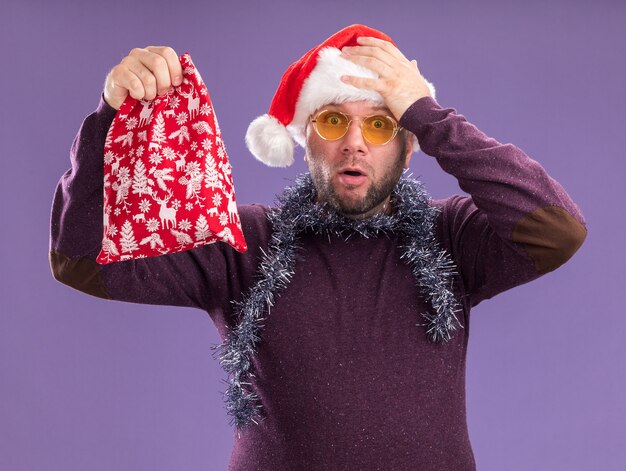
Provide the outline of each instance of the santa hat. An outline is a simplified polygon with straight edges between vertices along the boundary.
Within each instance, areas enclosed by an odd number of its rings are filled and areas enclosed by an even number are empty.
[[[363,25],[355,24],[342,29],[308,52],[289,67],[283,76],[271,103],[269,112],[253,120],[249,126],[245,138],[247,147],[257,159],[269,166],[276,167],[286,167],[294,162],[294,139],[300,146],[305,147],[305,128],[310,115],[316,110],[329,103],[339,103],[364,100],[377,104],[384,105],[384,100],[379,93],[354,87],[341,81],[342,74],[370,78],[378,78],[378,74],[369,69],[341,57],[341,48],[348,46],[357,46],[357,37],[366,36],[378,38],[395,44],[386,34]],[[436,89],[430,82],[426,82],[434,99]],[[414,138],[414,151],[419,150],[418,140]]]

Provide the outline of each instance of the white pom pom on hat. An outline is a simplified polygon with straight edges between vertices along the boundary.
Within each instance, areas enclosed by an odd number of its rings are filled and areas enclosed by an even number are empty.
[[[274,117],[266,113],[252,121],[248,128],[245,139],[248,148],[258,160],[272,167],[285,167],[293,164],[294,158],[294,144],[290,135],[285,126]]]
[[[378,38],[395,44],[388,36],[381,32],[363,25],[355,24],[342,29],[308,52],[289,67],[282,77],[267,114],[258,117],[249,125],[245,139],[247,147],[258,160],[271,167],[287,167],[294,163],[294,139],[301,147],[305,146],[305,129],[308,118],[314,111],[329,103],[340,103],[363,100],[378,104],[385,104],[382,96],[376,92],[357,88],[340,81],[342,74],[370,78],[379,77],[375,72],[341,57],[341,49],[346,46],[355,46],[357,37],[366,36]],[[435,98],[435,88],[430,82],[426,81],[433,98]],[[414,138],[414,151],[419,150],[418,140]]]

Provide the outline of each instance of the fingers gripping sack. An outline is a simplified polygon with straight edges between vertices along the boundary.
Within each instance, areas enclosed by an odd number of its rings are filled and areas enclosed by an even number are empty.
[[[180,57],[183,73],[183,83],[151,101],[137,100],[129,95],[119,109],[107,134],[104,151],[104,191],[102,247],[96,261],[102,264],[184,251],[219,241],[227,243],[240,253],[247,250],[236,204],[232,171],[208,91],[190,56],[187,52]]]

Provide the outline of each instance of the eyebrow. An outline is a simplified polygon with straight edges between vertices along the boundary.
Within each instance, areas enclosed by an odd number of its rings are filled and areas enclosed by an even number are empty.
[[[388,107],[382,105],[378,105],[373,108],[372,111],[383,111],[387,112],[391,115],[391,112]],[[333,106],[338,107],[345,103],[342,103],[332,102],[327,104],[320,108],[321,109],[322,109],[327,106]]]

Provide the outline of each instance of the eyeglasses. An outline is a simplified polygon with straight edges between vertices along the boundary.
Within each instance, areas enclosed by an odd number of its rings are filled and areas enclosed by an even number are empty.
[[[399,129],[399,125],[395,119],[387,115],[372,115],[362,117],[360,126],[363,137],[368,142],[375,145],[384,145],[394,139]],[[332,141],[340,139],[346,134],[353,119],[347,115],[341,112],[333,110],[323,110],[310,119],[316,132],[322,139]]]

